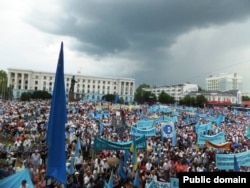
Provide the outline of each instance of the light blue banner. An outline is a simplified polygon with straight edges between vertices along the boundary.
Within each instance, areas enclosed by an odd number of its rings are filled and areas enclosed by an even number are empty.
[[[152,127],[154,128],[144,129],[146,130],[142,129],[139,129],[135,127],[132,126],[131,129],[131,134],[135,136],[141,136],[145,135],[147,137],[151,136],[155,136],[156,134],[156,128]]]
[[[210,129],[211,131],[212,126],[212,122],[210,122],[206,124],[201,124],[200,121],[195,125],[195,131],[199,136],[200,134],[205,132],[206,134]]]
[[[205,145],[206,140],[209,140],[207,141],[214,143],[212,144],[216,144],[225,143],[226,142],[225,135],[225,133],[223,132],[221,132],[215,135],[204,135],[198,134],[197,144],[200,145]]]
[[[170,188],[179,188],[179,179],[177,178],[170,178]]]
[[[136,127],[140,129],[143,128],[148,128],[146,129],[151,128],[153,127],[154,120],[140,120],[136,122]]]
[[[243,166],[248,167],[250,167],[250,150],[247,150],[247,151],[239,153],[231,154],[216,154],[216,167],[221,170],[233,170],[234,168],[234,156],[236,156],[239,167]]]
[[[170,183],[168,182],[155,181],[155,188],[170,188]]]

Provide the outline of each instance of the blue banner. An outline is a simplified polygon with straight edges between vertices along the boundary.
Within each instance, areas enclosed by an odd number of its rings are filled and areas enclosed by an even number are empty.
[[[248,167],[250,167],[250,150],[247,150],[247,151],[239,153],[231,154],[216,154],[216,167],[221,170],[234,170],[234,156],[236,157],[239,167],[243,166]]]
[[[132,142],[133,141],[121,142],[113,142],[97,136],[95,136],[94,141],[94,150],[99,150],[97,151],[104,150],[129,150],[131,146]],[[146,149],[147,145],[145,136],[141,136],[135,140],[137,150],[138,149]]]
[[[225,137],[225,133],[223,132],[221,132],[215,135],[204,135],[198,134],[197,144],[200,145],[205,145],[206,141],[207,140],[212,143],[215,144],[225,143],[226,141]]]
[[[210,129],[211,131],[212,126],[212,122],[210,122],[206,124],[201,124],[200,121],[195,125],[195,131],[198,135],[202,133],[207,133]]]
[[[136,122],[136,127],[139,128],[152,128],[153,126],[154,120],[140,120]]]
[[[156,128],[153,127],[148,129],[139,129],[135,127],[132,126],[131,129],[131,134],[135,136],[143,136],[143,135],[147,137],[151,136],[155,136],[156,134]]]
[[[179,179],[177,178],[170,178],[170,188],[179,188]]]

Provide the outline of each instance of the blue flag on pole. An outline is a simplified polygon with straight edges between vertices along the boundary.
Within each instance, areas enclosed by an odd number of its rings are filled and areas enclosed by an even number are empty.
[[[66,96],[65,92],[64,73],[64,62],[63,45],[62,41],[55,78],[53,93],[49,117],[47,135],[46,139],[48,148],[48,158],[46,174],[47,176],[52,177],[59,182],[66,185],[66,163],[65,140],[65,125],[67,120],[66,109]]]

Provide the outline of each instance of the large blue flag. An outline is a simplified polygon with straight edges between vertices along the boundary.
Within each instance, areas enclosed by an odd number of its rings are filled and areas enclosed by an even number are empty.
[[[62,42],[59,56],[55,79],[53,92],[49,117],[47,135],[46,139],[48,148],[48,160],[46,174],[47,176],[52,177],[59,182],[66,185],[66,163],[65,140],[65,125],[67,120],[66,109],[66,96],[65,92],[64,73],[64,61],[63,46],[63,42]]]

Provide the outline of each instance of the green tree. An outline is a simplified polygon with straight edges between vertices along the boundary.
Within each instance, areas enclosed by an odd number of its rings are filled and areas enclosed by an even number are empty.
[[[37,90],[39,91],[35,91],[31,94],[31,98],[34,99],[43,99],[44,100],[53,98],[52,97],[52,96],[49,92],[45,91]]]
[[[204,104],[207,104],[208,102],[204,95],[197,95],[196,98],[196,103],[195,101],[196,105],[196,106],[200,107],[204,107]]]
[[[144,83],[142,84],[136,89],[134,98],[135,102],[136,102],[140,104],[141,104],[145,102],[145,97],[144,99],[145,94],[144,94],[146,91],[142,89],[146,88],[150,88],[150,85]]]
[[[8,94],[7,79],[7,74],[4,70],[0,70],[0,96],[2,99],[6,99],[8,98]]]
[[[195,98],[190,96],[191,95],[186,95],[184,98],[180,99],[179,104],[182,105],[191,106],[195,106],[196,104],[195,105],[196,101]]]
[[[104,100],[108,102],[114,102],[115,96],[114,94],[107,94],[102,96],[102,100]]]
[[[250,97],[248,96],[242,96],[242,101],[250,101]]]
[[[149,91],[144,91],[143,93],[142,91],[143,104],[145,102],[149,104],[150,105],[154,104],[157,100],[157,99],[156,95]]]
[[[33,95],[29,92],[23,92],[21,95],[20,100],[23,101],[30,101],[31,99],[31,95]]]
[[[158,100],[160,103],[167,104],[173,104],[175,101],[174,97],[170,96],[170,95],[163,91],[159,94]]]

